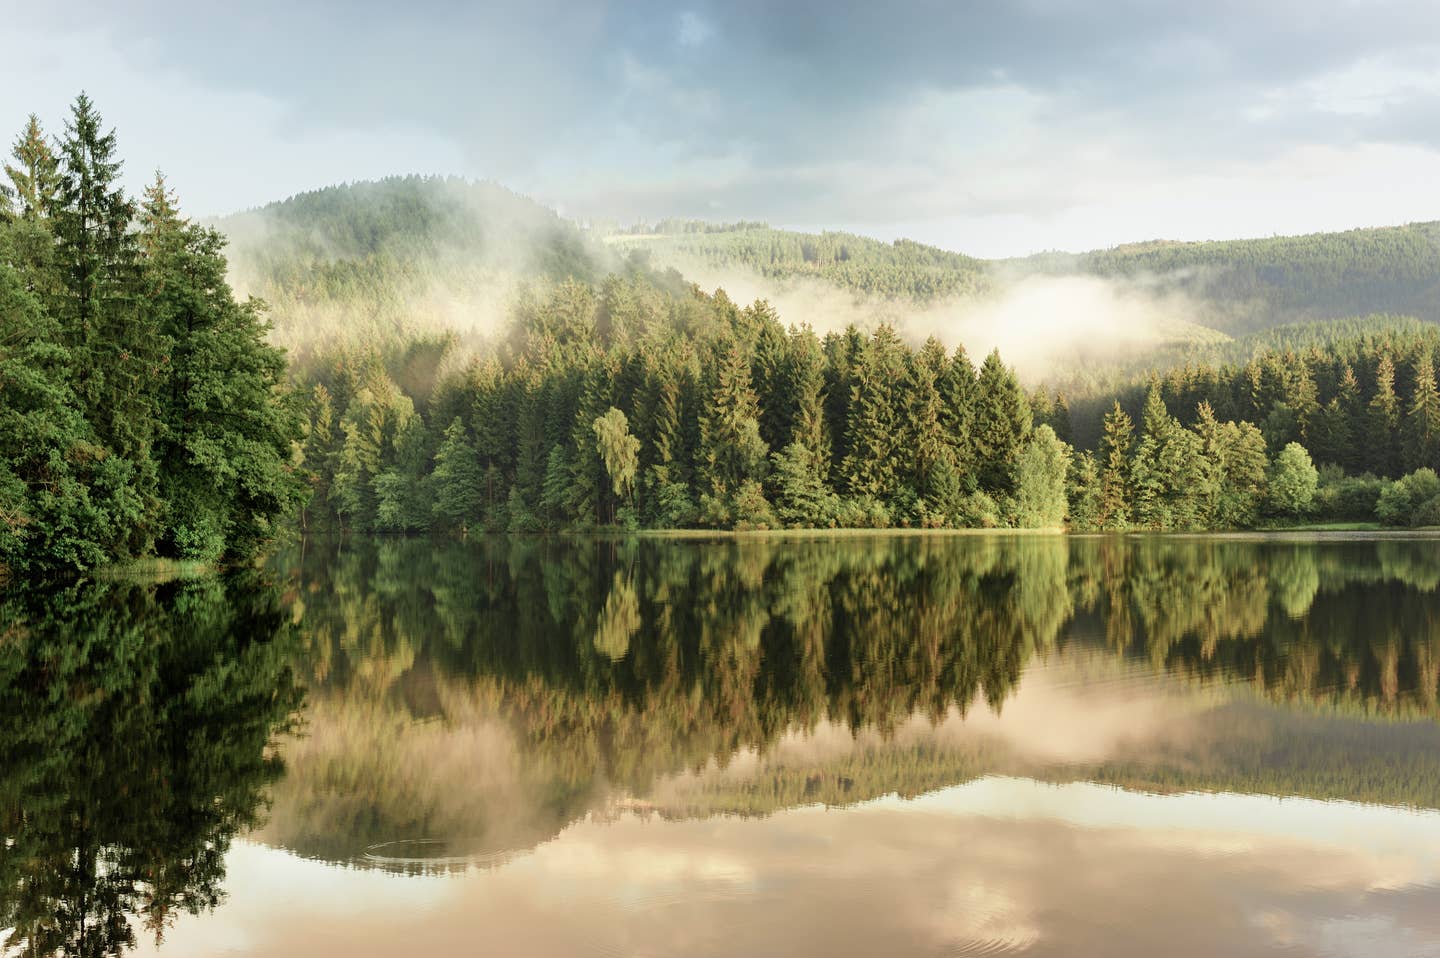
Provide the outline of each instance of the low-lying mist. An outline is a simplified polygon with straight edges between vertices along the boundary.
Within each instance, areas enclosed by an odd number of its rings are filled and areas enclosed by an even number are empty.
[[[886,321],[914,345],[933,335],[948,348],[963,344],[976,364],[994,348],[1028,382],[1035,383],[1087,363],[1134,358],[1156,348],[1172,344],[1222,341],[1228,337],[1201,323],[1206,311],[1182,293],[1162,290],[1142,279],[1117,280],[1085,275],[1012,274],[999,277],[994,292],[974,297],[960,297],[919,304],[858,294],[810,277],[776,279],[743,269],[715,267],[700,261],[668,263],[705,289],[722,288],[733,301],[743,304],[762,298],[773,304],[785,324],[808,324],[820,334],[842,331],[850,324],[868,330]]]

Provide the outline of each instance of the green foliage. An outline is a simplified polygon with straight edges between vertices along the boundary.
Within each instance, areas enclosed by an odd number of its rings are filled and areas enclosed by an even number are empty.
[[[1199,440],[1198,484],[1195,488],[1199,524],[1209,528],[1245,528],[1254,524],[1267,494],[1268,466],[1265,441],[1259,429],[1249,423],[1218,422],[1209,404],[1201,402],[1195,429]]]
[[[790,527],[825,527],[835,524],[839,508],[839,499],[829,488],[825,480],[824,471],[811,449],[801,442],[794,442],[772,455],[771,481],[776,491],[774,498],[776,514],[781,522]]]
[[[1016,514],[1015,523],[1020,528],[1060,528],[1064,523],[1068,509],[1066,489],[1071,456],[1070,448],[1057,437],[1053,429],[1047,423],[1034,430],[1020,458],[1017,468]]]
[[[60,590],[11,590],[0,602],[0,821],[5,823],[4,855],[0,864],[0,941],[26,954],[120,955],[143,931],[159,940],[178,917],[211,909],[222,899],[227,855],[233,840],[261,824],[269,793],[284,769],[270,746],[273,737],[289,728],[302,696],[290,664],[296,649],[291,611],[281,605],[279,588],[251,572],[155,585],[84,580]]]
[[[1133,498],[1133,522],[1140,527],[1152,529],[1193,528],[1199,520],[1199,500],[1196,494],[1200,487],[1202,441],[1168,413],[1158,388],[1153,387],[1145,407],[1142,433],[1131,464],[1130,482]]]
[[[623,411],[612,406],[604,415],[596,418],[593,423],[597,446],[611,480],[615,496],[622,500],[628,500],[632,492],[638,468],[640,441],[630,434],[627,419]]]
[[[1291,442],[1277,454],[1269,476],[1268,485],[1268,507],[1277,515],[1295,517],[1306,515],[1310,512],[1319,477],[1308,453],[1300,444]]]
[[[1383,488],[1376,503],[1375,509],[1376,515],[1382,523],[1392,526],[1407,526],[1417,524],[1417,515],[1424,506],[1440,494],[1440,478],[1433,469],[1422,468],[1399,479]]]
[[[998,501],[1014,495],[1019,454],[1028,438],[1032,423],[1030,405],[1013,370],[1005,366],[997,350],[989,354],[980,369],[974,397],[970,436],[979,487]]]
[[[138,209],[120,188],[115,134],[106,131],[90,99],[77,96],[58,154],[52,153],[34,117],[18,139],[7,172],[21,206],[19,218],[0,223],[0,570],[32,576],[78,570],[146,553],[209,561],[246,559],[277,533],[277,522],[300,504],[305,489],[294,462],[302,425],[284,385],[285,357],[268,343],[258,303],[236,303],[227,284],[222,237],[183,219],[160,177]],[[333,422],[320,423],[313,453],[327,455]]]

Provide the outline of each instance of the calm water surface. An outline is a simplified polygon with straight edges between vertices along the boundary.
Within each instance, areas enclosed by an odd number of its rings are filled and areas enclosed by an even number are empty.
[[[266,571],[183,583],[97,582],[42,595],[12,589],[0,603],[0,937],[15,954],[305,955],[1235,955],[1440,957],[1440,538],[872,537],[715,540],[311,541],[278,557]]]

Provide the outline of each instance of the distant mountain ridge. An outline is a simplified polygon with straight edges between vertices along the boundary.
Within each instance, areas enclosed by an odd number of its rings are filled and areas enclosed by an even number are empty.
[[[716,267],[746,266],[770,278],[815,277],[858,292],[927,301],[949,295],[980,295],[1020,277],[1083,275],[1141,284],[1156,293],[1182,293],[1204,307],[1206,325],[1238,335],[1282,325],[1378,314],[1407,315],[1440,322],[1440,222],[1268,238],[1186,242],[1154,240],[1080,253],[1043,253],[1021,258],[983,260],[905,240],[889,243],[841,232],[803,233],[746,223],[729,230],[689,228],[670,222],[651,231],[616,235],[610,241],[621,248],[645,248],[657,259],[694,260]]]
[[[328,321],[310,314],[340,308],[348,323],[403,327],[416,321],[413,313],[467,305],[480,294],[493,310],[496,286],[575,279],[592,283],[636,260],[692,272],[743,270],[774,281],[811,280],[864,297],[919,304],[984,298],[1026,277],[1098,277],[1158,296],[1180,295],[1194,306],[1198,323],[1237,337],[1281,326],[1381,314],[1440,322],[1440,222],[1259,239],[1189,242],[1153,240],[1076,254],[1044,253],[1022,258],[985,260],[907,240],[887,242],[844,232],[803,233],[752,222],[720,223],[678,219],[605,236],[565,218],[546,206],[494,183],[443,177],[406,176],[327,187],[219,219],[215,224],[231,238],[232,276],[238,288],[271,302],[278,331]]]

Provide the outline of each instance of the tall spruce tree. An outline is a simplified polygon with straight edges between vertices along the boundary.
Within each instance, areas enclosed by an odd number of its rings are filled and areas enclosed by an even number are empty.
[[[1415,357],[1412,396],[1405,416],[1405,467],[1408,472],[1423,468],[1440,469],[1440,395],[1437,391],[1433,358],[1429,350],[1423,350]]]
[[[851,399],[846,430],[848,452],[844,465],[845,486],[851,494],[886,501],[898,492],[902,480],[901,465],[897,453],[905,439],[907,418],[904,391],[907,375],[907,351],[892,326],[882,325],[872,335],[852,373]]]
[[[303,487],[292,462],[292,445],[301,438],[299,412],[284,391],[285,358],[264,339],[268,330],[256,303],[237,304],[226,281],[225,241],[218,232],[183,220],[162,176],[157,175],[142,203],[140,241],[146,325],[155,330],[163,355],[157,367],[164,372],[152,394],[157,415],[152,448],[158,468],[157,494],[165,506],[155,545],[163,554],[212,560],[227,554],[244,555],[273,535],[273,523],[297,505]]]
[[[1100,492],[1096,518],[1098,528],[1109,531],[1119,531],[1129,527],[1131,512],[1130,453],[1133,442],[1133,422],[1116,400],[1110,413],[1105,416],[1100,451]]]
[[[1021,388],[1013,370],[1005,365],[997,349],[991,352],[981,366],[976,387],[971,435],[976,472],[980,488],[999,501],[1013,496],[1016,484],[1016,468],[1031,427],[1030,403]]]
[[[1395,391],[1395,369],[1391,358],[1387,352],[1381,355],[1377,367],[1375,389],[1367,407],[1365,434],[1367,455],[1366,468],[1378,475],[1387,477],[1398,475],[1397,432],[1400,419],[1398,401]]]
[[[129,548],[134,554],[148,551],[156,537],[161,504],[156,489],[158,478],[152,446],[157,415],[157,388],[164,381],[162,343],[150,312],[141,308],[138,246],[130,227],[136,211],[118,182],[121,164],[116,155],[116,134],[104,131],[103,120],[91,101],[83,92],[75,100],[62,142],[59,186],[53,213],[56,241],[55,258],[62,287],[53,308],[76,370],[75,389],[102,445],[133,465],[136,490],[144,504],[144,518],[131,529]]]
[[[1157,385],[1152,384],[1145,406],[1141,436],[1131,464],[1131,488],[1133,492],[1133,523],[1152,529],[1191,528],[1197,523],[1200,507],[1197,492],[1201,478],[1200,443],[1196,435],[1186,430],[1169,414]]]
[[[59,186],[59,163],[36,115],[31,114],[25,127],[17,137],[12,149],[13,163],[4,164],[4,171],[10,181],[9,192],[16,206],[16,215],[31,220],[50,216],[54,207]]]

